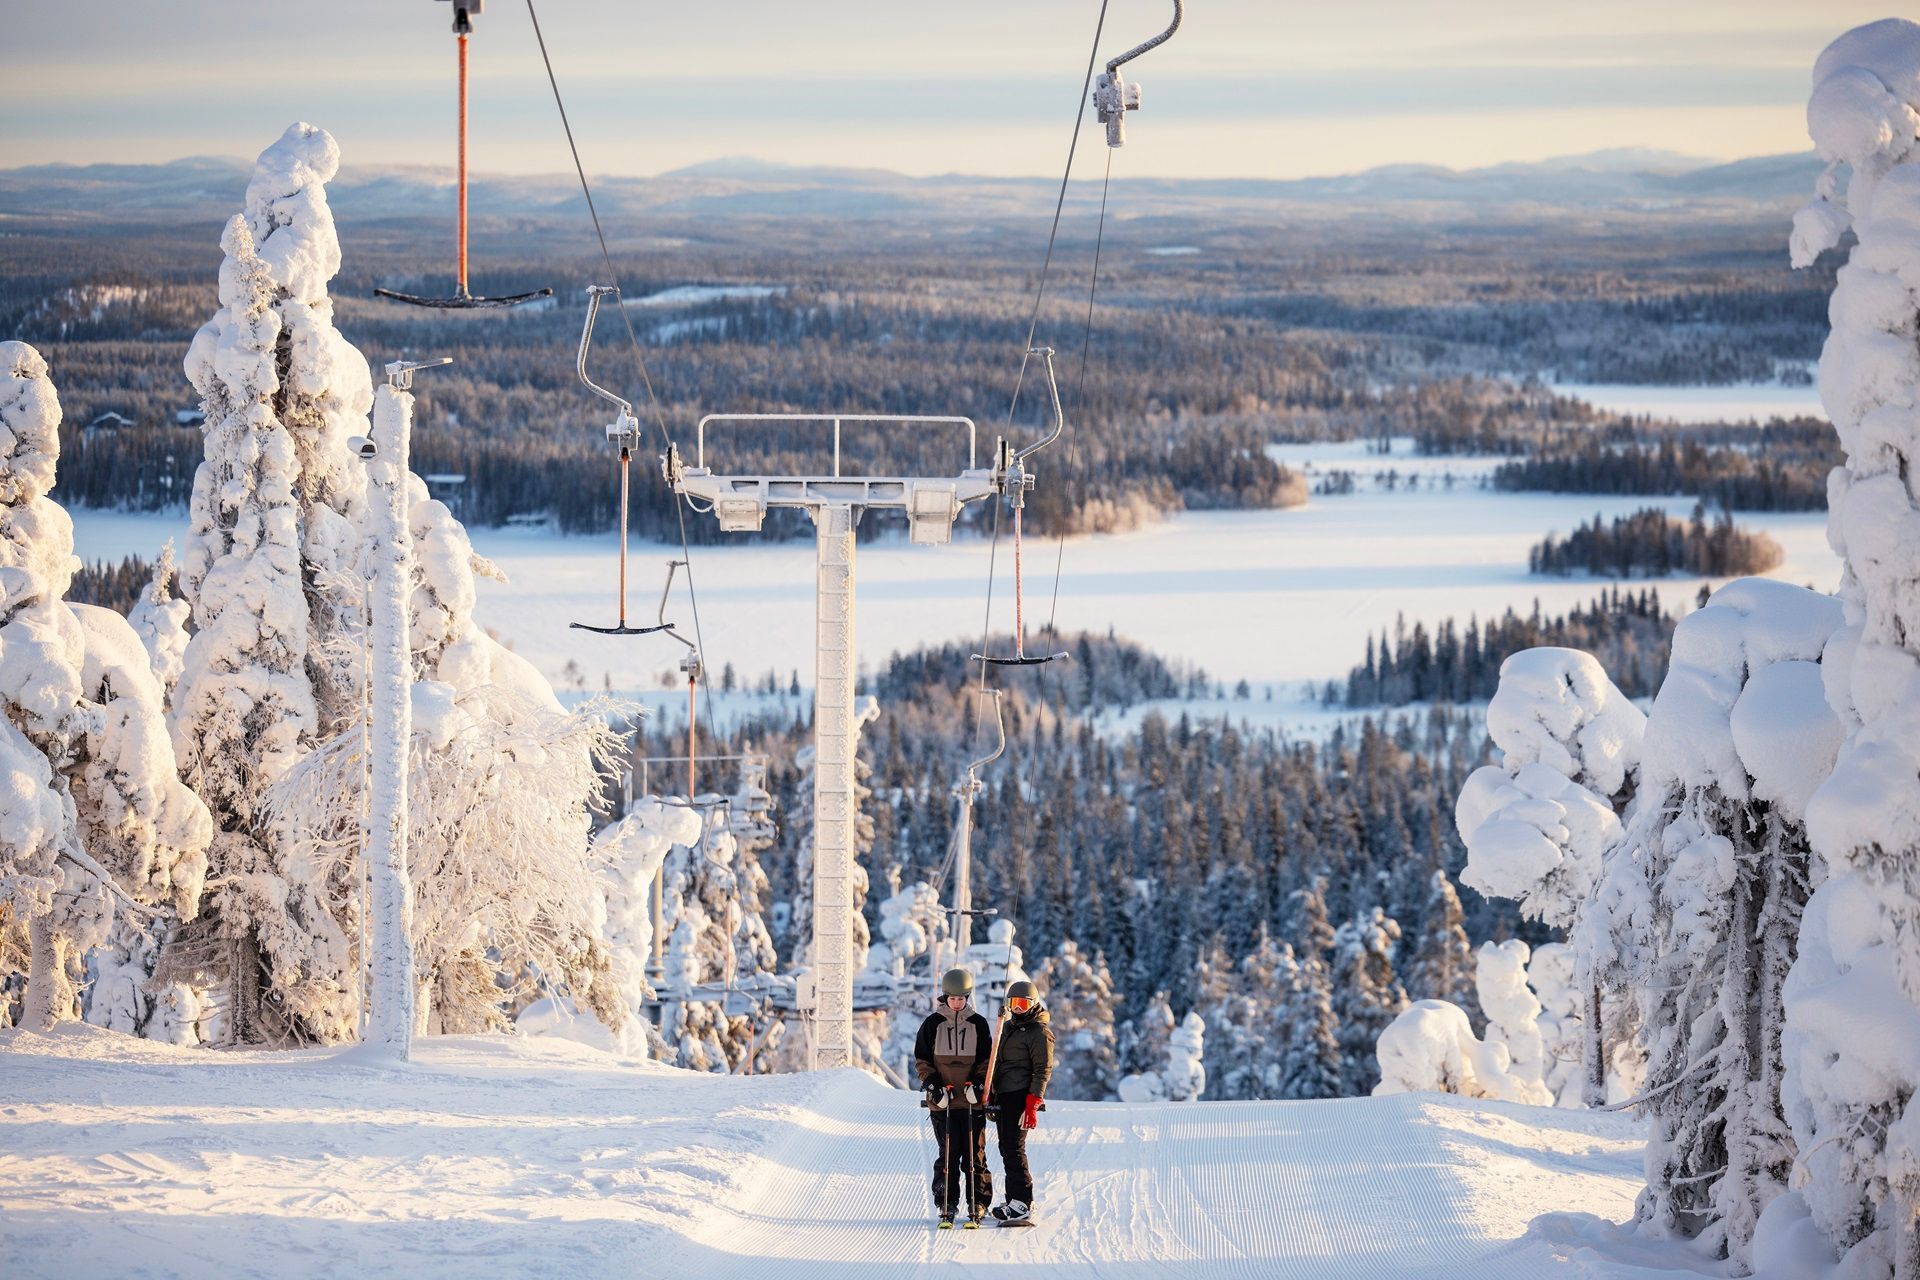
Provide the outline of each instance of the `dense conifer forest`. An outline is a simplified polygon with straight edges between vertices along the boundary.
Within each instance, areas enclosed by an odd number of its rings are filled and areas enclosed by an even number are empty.
[[[1649,508],[1606,522],[1599,514],[1563,538],[1552,533],[1529,552],[1529,568],[1532,573],[1563,576],[1581,572],[1607,577],[1665,577],[1677,572],[1713,577],[1765,574],[1783,561],[1784,551],[1769,534],[1739,529],[1724,510],[1709,522],[1703,505],[1696,505],[1689,521],[1670,517],[1662,508]]]

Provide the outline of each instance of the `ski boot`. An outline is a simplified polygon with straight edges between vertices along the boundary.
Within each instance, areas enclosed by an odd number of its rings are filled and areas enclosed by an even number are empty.
[[[1022,1201],[1009,1201],[993,1208],[990,1212],[997,1224],[1003,1226],[1020,1226],[1031,1225],[1032,1206]]]
[[[955,1218],[954,1212],[943,1210],[939,1216],[937,1225],[938,1229],[944,1231],[953,1229]]]

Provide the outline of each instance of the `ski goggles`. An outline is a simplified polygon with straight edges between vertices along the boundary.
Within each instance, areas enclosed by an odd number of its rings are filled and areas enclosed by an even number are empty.
[[[1032,999],[1027,997],[1010,997],[1007,1002],[1009,1010],[1016,1014],[1023,1014],[1028,1012],[1034,1007],[1036,1002]]]

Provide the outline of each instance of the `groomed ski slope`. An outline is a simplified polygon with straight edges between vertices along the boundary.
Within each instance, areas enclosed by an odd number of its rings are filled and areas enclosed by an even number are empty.
[[[1588,1273],[1545,1239],[1524,1235],[1533,1216],[1556,1209],[1624,1219],[1638,1184],[1639,1137],[1625,1120],[1424,1095],[1318,1103],[1052,1104],[1033,1143],[1043,1221],[1032,1229],[934,1233],[926,1190],[932,1138],[911,1098],[852,1072],[739,1080],[622,1063],[566,1041],[493,1037],[430,1039],[411,1068],[389,1072],[332,1061],[329,1053],[231,1054],[172,1049],[77,1026],[49,1035],[0,1031],[0,1252],[8,1276],[199,1275],[786,1277],[1264,1277],[1527,1277]]]

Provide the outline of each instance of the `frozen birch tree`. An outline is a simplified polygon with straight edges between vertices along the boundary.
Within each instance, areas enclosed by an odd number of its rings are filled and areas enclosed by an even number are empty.
[[[173,737],[184,777],[212,810],[217,832],[211,855],[216,884],[204,926],[181,935],[183,963],[229,988],[229,1033],[237,1040],[339,1041],[353,1034],[356,1009],[351,971],[358,896],[354,860],[319,862],[282,845],[267,827],[263,794],[306,752],[335,733],[360,708],[359,612],[344,600],[366,477],[344,442],[364,430],[372,392],[366,363],[333,327],[327,286],[341,259],[324,187],[338,169],[338,148],[323,130],[296,124],[260,156],[247,191],[245,213],[231,220],[222,239],[219,312],[196,334],[184,365],[205,409],[205,458],[196,475],[181,583],[197,626],[173,700]]]
[[[1670,667],[1647,723],[1638,804],[1620,847],[1610,858],[1574,938],[1589,971],[1633,994],[1649,1079],[1642,1106],[1652,1125],[1646,1160],[1648,1184],[1636,1216],[1655,1235],[1688,1237],[1744,1263],[1758,1214],[1785,1186],[1795,1151],[1781,1108],[1781,986],[1792,958],[1810,874],[1804,807],[1840,748],[1841,726],[1823,698],[1819,658],[1842,619],[1838,601],[1776,580],[1748,578],[1726,584],[1675,629]]]
[[[0,345],[0,603],[0,778],[0,908],[26,922],[31,963],[22,1016],[28,1026],[45,1027],[76,1012],[69,972],[80,952],[104,940],[120,904],[164,904],[180,916],[192,916],[200,898],[212,825],[205,807],[179,782],[164,728],[159,690],[138,639],[118,615],[62,602],[74,565],[71,520],[46,494],[52,488],[59,449],[60,406],[44,360],[26,343]]]
[[[1803,1173],[1794,1180],[1813,1222],[1841,1254],[1846,1275],[1920,1277],[1920,1071],[1920,868],[1913,853],[1920,842],[1920,552],[1920,512],[1911,489],[1920,437],[1920,25],[1892,18],[1849,31],[1828,47],[1815,64],[1807,122],[1816,147],[1828,164],[1816,197],[1795,219],[1791,258],[1806,267],[1851,228],[1858,240],[1838,272],[1820,370],[1821,397],[1846,455],[1829,479],[1828,540],[1846,562],[1840,589],[1846,624],[1829,640],[1821,667],[1826,697],[1846,736],[1830,773],[1806,805],[1815,889],[1805,907],[1797,957],[1785,988],[1786,1076],[1782,1092]],[[1775,1204],[1783,1214],[1799,1208],[1783,1195]]]

